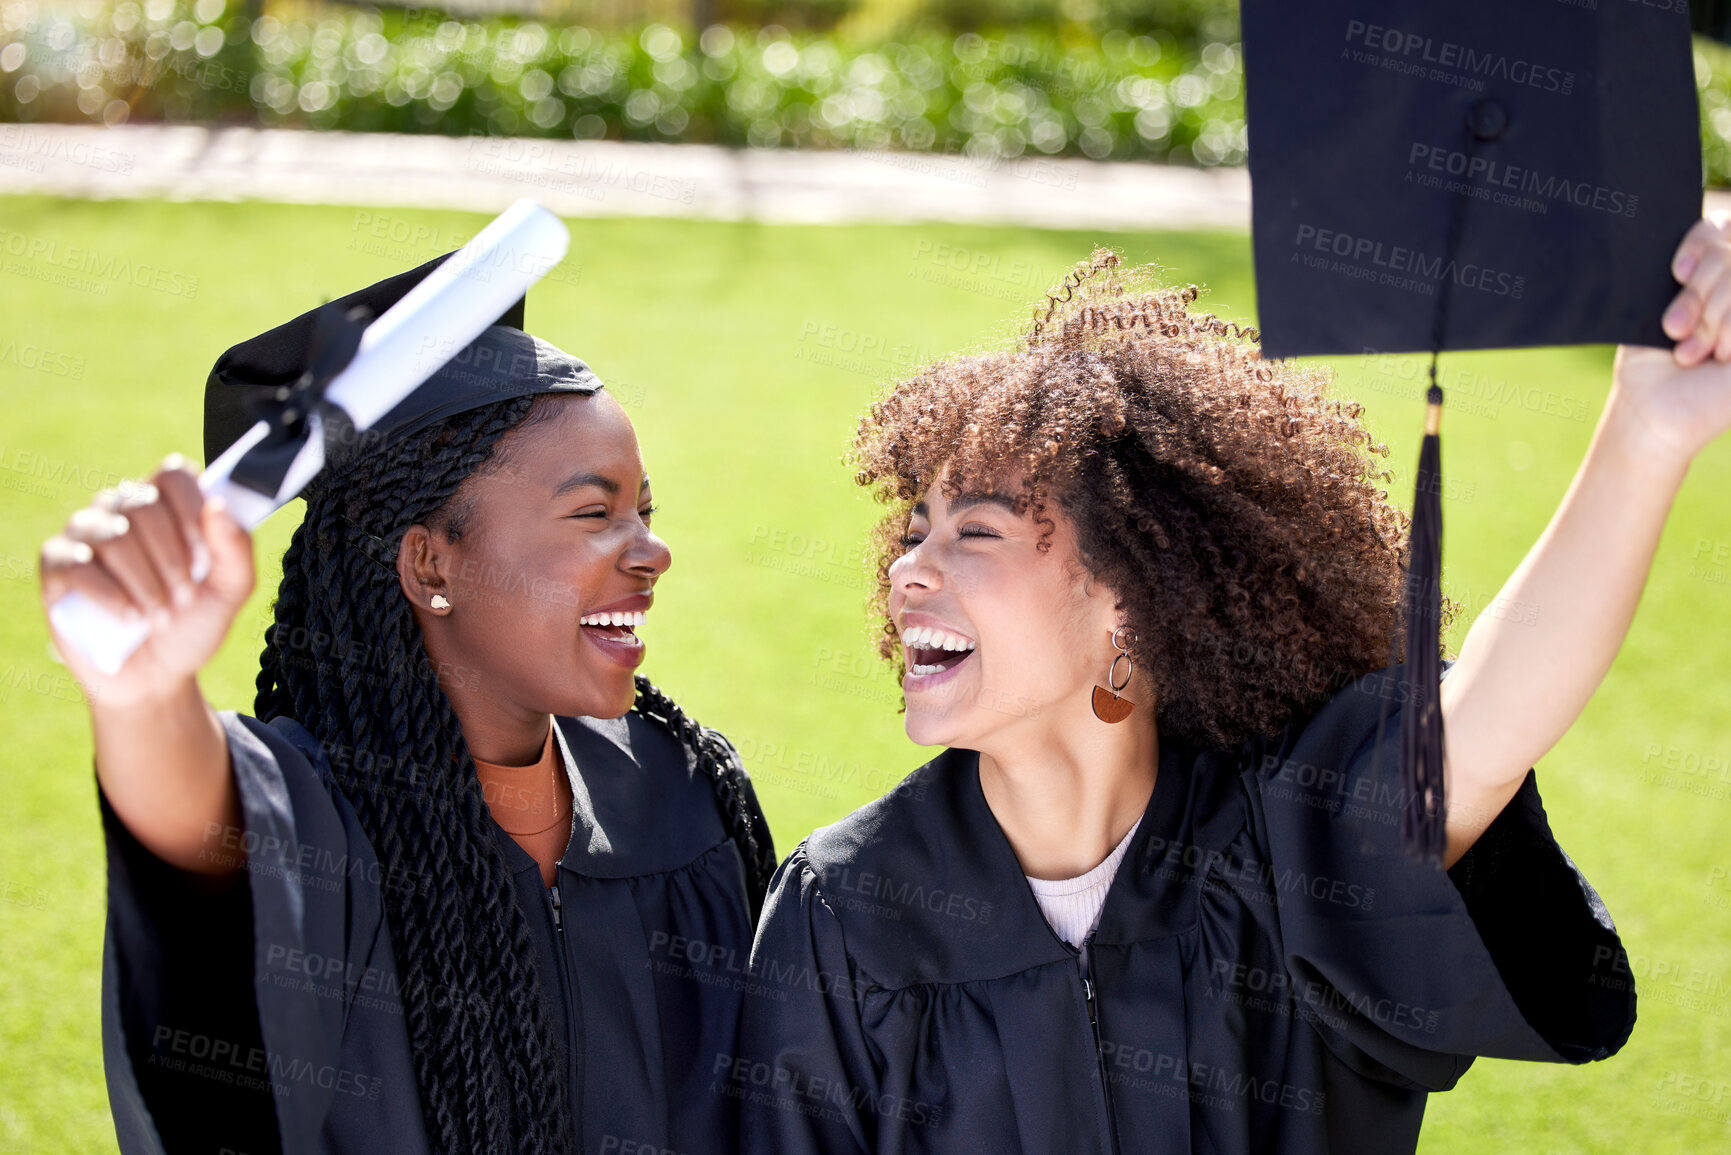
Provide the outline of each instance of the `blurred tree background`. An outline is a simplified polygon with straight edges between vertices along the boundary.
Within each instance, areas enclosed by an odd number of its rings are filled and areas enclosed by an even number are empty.
[[[17,121],[246,123],[342,130],[707,142],[731,146],[895,149],[1005,159],[1028,155],[1063,155],[1208,165],[1243,163],[1245,142],[1236,2],[1222,0],[457,0],[444,7],[356,6],[320,0],[10,0],[0,10],[0,119]],[[1697,40],[1696,69],[1703,105],[1703,147],[1709,183],[1725,183],[1731,171],[1731,52]]]
[[[945,0],[931,6],[903,0],[470,0],[449,8],[353,6],[306,0],[80,0],[63,6],[30,0],[7,4],[0,34],[0,117],[16,120],[237,122],[352,130],[711,142],[737,146],[856,147],[958,152],[981,157],[1064,154],[1217,164],[1243,161],[1244,133],[1235,5],[1222,0]]]

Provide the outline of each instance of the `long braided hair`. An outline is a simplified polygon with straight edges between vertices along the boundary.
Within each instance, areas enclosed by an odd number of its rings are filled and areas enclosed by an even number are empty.
[[[553,1155],[576,1145],[546,995],[533,967],[529,926],[515,899],[511,871],[497,844],[471,755],[440,679],[466,677],[464,670],[435,670],[394,568],[398,545],[407,526],[461,520],[463,503],[450,500],[467,477],[487,469],[496,444],[507,431],[551,412],[529,396],[452,416],[387,451],[367,455],[308,490],[306,514],[283,558],[283,575],[257,678],[257,717],[289,716],[305,726],[328,753],[335,782],[352,804],[381,865],[384,907],[394,943],[415,1074],[430,1144],[443,1154]],[[726,742],[688,720],[671,701],[640,678],[639,699],[672,728],[715,782],[720,807],[745,857],[754,919],[762,899],[753,827],[737,762]]]
[[[663,723],[681,740],[713,785],[731,836],[736,843],[744,863],[746,886],[753,926],[757,920],[777,863],[770,834],[759,813],[754,812],[748,801],[744,772],[736,749],[717,731],[704,727],[687,716],[676,703],[641,674],[635,678],[637,693],[634,709]]]

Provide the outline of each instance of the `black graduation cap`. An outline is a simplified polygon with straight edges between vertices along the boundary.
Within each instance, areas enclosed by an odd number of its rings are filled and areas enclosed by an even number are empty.
[[[449,416],[517,396],[547,392],[594,393],[603,383],[582,361],[525,332],[525,299],[520,298],[507,312],[351,444],[360,449],[375,452]],[[387,311],[446,259],[447,255],[348,294],[229,348],[219,357],[206,382],[204,409],[204,450],[207,463],[247,432],[310,368],[335,316],[350,319],[357,327]],[[327,450],[328,468],[341,470],[344,458]]]
[[[1401,742],[1407,796],[1406,846],[1421,856],[1439,860],[1445,846],[1438,646],[1440,614],[1440,389],[1436,386],[1435,354],[1454,349],[1616,342],[1670,347],[1659,320],[1677,290],[1669,265],[1677,245],[1702,212],[1702,174],[1689,12],[1683,5],[1553,0],[1243,0],[1241,11],[1261,349],[1267,357],[1430,350],[1431,382],[1418,472],[1406,593],[1406,687]]]
[[[1694,31],[1726,43],[1731,43],[1731,0],[1690,0],[1691,23]]]

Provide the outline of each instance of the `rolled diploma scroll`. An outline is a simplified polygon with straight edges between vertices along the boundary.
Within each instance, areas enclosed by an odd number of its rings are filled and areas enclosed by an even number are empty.
[[[364,330],[352,362],[331,380],[323,396],[346,412],[357,432],[368,429],[492,324],[566,254],[570,234],[558,217],[527,197],[516,202]],[[268,422],[260,421],[203,471],[198,482],[205,495],[221,495],[235,519],[250,531],[300,492],[324,465],[324,431],[316,409],[309,417],[309,435],[273,498],[230,481],[235,462],[270,432]],[[148,623],[124,621],[80,593],[70,591],[48,608],[54,629],[105,674],[115,674],[149,634]]]

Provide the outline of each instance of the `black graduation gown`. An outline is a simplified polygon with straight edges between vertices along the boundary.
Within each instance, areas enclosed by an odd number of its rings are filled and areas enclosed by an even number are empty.
[[[1624,952],[1603,903],[1551,836],[1533,774],[1470,852],[1448,872],[1403,858],[1399,833],[1398,710],[1390,714],[1380,765],[1372,767],[1379,706],[1399,685],[1382,672],[1360,678],[1280,736],[1227,755],[1163,744],[1154,793],[1082,952],[1051,932],[980,789],[977,753],[950,749],[912,774],[897,790],[805,840],[777,871],[750,962],[757,985],[747,1003],[740,1061],[720,1077],[743,1102],[743,1150],[756,1153],[1247,1153],[1413,1153],[1428,1092],[1453,1087],[1476,1055],[1579,1063],[1615,1053],[1633,1028],[1634,995]]]
[[[110,1099],[122,1151],[411,1153],[428,1148],[381,886],[424,886],[426,878],[387,879],[313,735],[287,718],[270,722],[222,712],[244,817],[247,869],[222,887],[204,886],[145,852],[102,801],[109,863],[109,908],[103,978],[104,1055]],[[742,993],[731,985],[700,982],[685,956],[718,945],[745,955],[752,935],[742,856],[729,834],[707,777],[664,725],[635,712],[617,720],[558,718],[556,732],[574,776],[573,836],[557,872],[558,915],[533,859],[494,824],[531,931],[536,965],[551,999],[585,1153],[733,1153],[738,1129],[736,1100],[708,1091],[710,1059],[735,1051]]]

